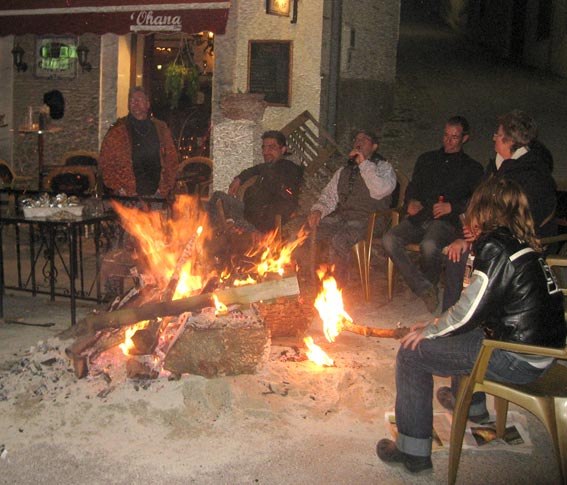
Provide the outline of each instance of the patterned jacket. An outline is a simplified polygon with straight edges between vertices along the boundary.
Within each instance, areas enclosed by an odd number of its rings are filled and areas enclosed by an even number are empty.
[[[132,137],[126,116],[117,120],[108,131],[101,146],[99,165],[104,185],[116,193],[131,196],[136,196],[136,183],[132,163]],[[153,123],[156,128],[160,145],[161,176],[158,190],[161,195],[166,196],[174,186],[179,164],[178,154],[170,131],[165,122],[152,118]]]

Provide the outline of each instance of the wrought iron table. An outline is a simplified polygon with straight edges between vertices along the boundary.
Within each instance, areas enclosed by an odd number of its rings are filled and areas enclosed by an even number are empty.
[[[117,215],[111,212],[95,216],[82,216],[59,218],[26,218],[20,211],[5,211],[0,216],[0,318],[4,317],[3,296],[6,288],[30,292],[34,295],[39,294],[49,294],[52,302],[56,296],[70,297],[71,321],[72,326],[76,323],[76,299],[101,302],[101,287],[99,277],[101,262],[101,228],[104,223],[116,221]],[[8,259],[7,249],[4,245],[3,235],[5,228],[10,226],[14,227],[14,255],[17,283],[6,282],[5,271]],[[95,266],[90,285],[85,282],[85,242],[91,238],[94,245],[94,262]],[[61,282],[58,278],[60,274],[67,275],[70,285],[64,287],[60,286]],[[37,269],[42,264],[43,286],[37,277]],[[21,231],[22,227],[27,227],[28,240],[24,242]],[[30,251],[28,260],[23,255],[26,248]],[[92,230],[92,238],[85,235]]]

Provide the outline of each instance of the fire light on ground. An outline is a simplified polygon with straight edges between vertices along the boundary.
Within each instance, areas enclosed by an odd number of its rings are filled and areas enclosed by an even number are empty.
[[[310,360],[318,365],[333,366],[334,362],[320,347],[315,344],[312,337],[308,336],[309,337],[304,338],[304,342],[308,348],[306,355]]]
[[[342,295],[342,291],[337,287],[337,283],[334,277],[330,276],[325,276],[326,272],[323,268],[316,272],[322,282],[322,289],[315,300],[314,305],[318,311],[323,323],[325,336],[330,343],[334,342],[337,336],[344,330],[361,335],[385,338],[391,338],[400,339],[410,331],[410,329],[399,325],[393,329],[383,329],[359,325],[355,323],[345,310]],[[307,340],[312,338],[308,337],[304,340],[310,351],[305,352],[309,359],[320,365],[329,365],[324,362],[321,364],[317,355],[311,352],[311,347]]]

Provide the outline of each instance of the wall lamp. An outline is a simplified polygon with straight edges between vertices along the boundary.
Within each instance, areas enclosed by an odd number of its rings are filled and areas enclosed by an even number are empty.
[[[89,49],[85,46],[80,44],[77,48],[77,52],[78,62],[81,67],[83,72],[90,72],[92,69],[92,65],[87,61],[88,57]]]
[[[16,67],[18,72],[24,72],[26,71],[28,66],[24,61],[23,63],[23,57],[25,53],[24,49],[20,47],[18,43],[12,50],[11,53],[13,57],[14,66]]]

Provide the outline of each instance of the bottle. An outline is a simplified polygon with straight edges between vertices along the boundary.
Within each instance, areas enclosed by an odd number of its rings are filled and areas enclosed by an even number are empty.
[[[470,284],[470,280],[472,276],[473,268],[474,261],[475,257],[471,250],[467,257],[463,281],[463,290]]]

